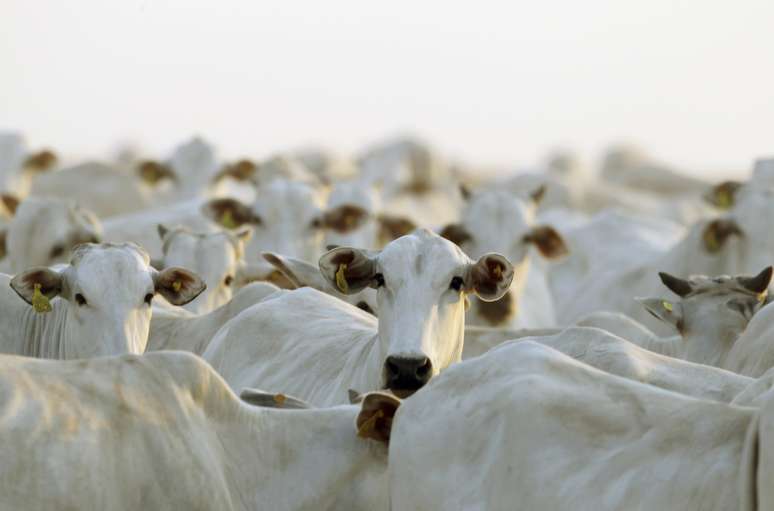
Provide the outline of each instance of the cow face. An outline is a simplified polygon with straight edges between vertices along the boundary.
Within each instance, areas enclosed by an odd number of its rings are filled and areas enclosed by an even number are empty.
[[[521,291],[528,266],[528,254],[531,247],[535,248],[540,255],[548,259],[557,259],[567,254],[568,249],[561,235],[552,227],[544,225],[535,225],[536,210],[545,190],[541,187],[522,199],[507,191],[492,190],[474,194],[469,198],[460,223],[447,226],[440,234],[457,244],[474,258],[488,252],[497,252],[505,255],[515,266],[514,290],[495,303],[474,303],[474,312],[488,324],[496,326],[508,322],[516,312],[517,298]]]
[[[368,287],[376,288],[379,313],[379,340],[382,353],[384,387],[400,393],[410,393],[421,387],[433,376],[453,362],[460,360],[463,341],[466,295],[473,294],[484,300],[497,300],[508,290],[513,276],[513,268],[504,256],[496,254],[484,254],[475,263],[455,245],[428,230],[420,230],[389,243],[380,253],[344,247],[337,248],[325,254],[320,260],[320,271],[330,283],[345,294],[356,293]]]
[[[205,313],[213,310],[228,302],[232,297],[243,262],[244,246],[250,239],[252,231],[249,227],[241,228],[233,232],[195,233],[182,228],[169,229],[159,224],[159,234],[163,242],[164,267],[175,266],[185,268],[199,275],[206,285],[206,290],[194,300],[183,307],[195,313]]]
[[[269,251],[304,260],[315,260],[318,256],[322,241],[322,202],[318,191],[308,184],[277,179],[256,189],[256,200],[251,207],[233,199],[215,199],[205,204],[202,209],[203,214],[226,229],[234,229],[244,226],[250,226],[253,230],[253,237],[246,249],[247,258],[249,262],[258,261],[261,251]]]
[[[169,268],[159,272],[150,267],[148,254],[134,244],[84,244],[75,249],[71,263],[53,268],[37,267],[18,274],[11,280],[11,285],[20,297],[42,314],[54,310],[55,318],[64,315],[64,330],[60,345],[60,356],[67,359],[127,353],[142,353],[147,342],[151,313],[151,301],[156,293],[160,293],[174,305],[184,305],[204,290],[204,284],[195,274],[180,268]],[[60,297],[64,302],[50,304],[55,297]]]

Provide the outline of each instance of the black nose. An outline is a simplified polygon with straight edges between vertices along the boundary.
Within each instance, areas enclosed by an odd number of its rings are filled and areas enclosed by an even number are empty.
[[[406,357],[390,356],[386,358],[384,369],[387,388],[393,390],[416,390],[422,387],[430,380],[432,373],[432,363],[428,357]]]

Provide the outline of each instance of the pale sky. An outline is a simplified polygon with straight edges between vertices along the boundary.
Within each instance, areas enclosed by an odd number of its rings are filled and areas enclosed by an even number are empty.
[[[264,156],[274,151],[315,143],[348,152],[382,137],[403,132],[417,132],[446,153],[476,163],[516,167],[533,164],[555,146],[574,148],[591,164],[612,141],[634,141],[658,158],[692,172],[747,170],[755,157],[774,154],[774,5],[773,1],[653,0],[479,1],[460,6],[448,1],[339,1],[55,0],[0,0],[0,129],[22,130],[33,147],[49,145],[66,153],[101,156],[123,141],[134,141],[149,154],[165,155],[174,145],[196,133],[215,143],[223,157]]]

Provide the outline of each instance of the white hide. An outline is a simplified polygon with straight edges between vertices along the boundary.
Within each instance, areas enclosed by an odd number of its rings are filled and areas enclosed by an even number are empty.
[[[396,415],[390,447],[391,506],[402,511],[461,509],[511,510],[516,502],[522,509],[680,509],[684,510],[769,509],[771,469],[772,397],[767,398],[762,411],[692,398],[610,375],[580,363],[548,347],[533,343],[514,343],[453,367],[405,402]],[[757,500],[766,507],[748,507],[748,502]]]
[[[367,418],[372,396],[366,396],[363,405],[289,411],[252,406],[240,400],[210,366],[194,356],[179,351],[78,361],[46,361],[7,356],[0,357],[0,456],[3,460],[0,488],[0,509],[66,509],[127,511],[141,509],[212,509],[239,511],[316,509],[321,510],[388,511],[387,450],[383,442],[357,437],[356,424]]]

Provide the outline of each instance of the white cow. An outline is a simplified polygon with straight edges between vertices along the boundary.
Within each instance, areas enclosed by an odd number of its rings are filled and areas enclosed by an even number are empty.
[[[20,197],[24,197],[28,194],[32,181],[42,175],[56,168],[58,159],[55,153],[47,149],[36,152],[30,152],[23,137],[18,133],[0,133],[0,191],[13,194]]]
[[[35,267],[12,277],[0,273],[2,308],[0,319],[0,351],[34,357],[68,359],[126,353],[142,353],[145,349],[151,316],[151,301],[158,292],[171,303],[182,306],[204,290],[204,285],[195,274],[180,268],[169,268],[159,272],[149,266],[149,258],[141,248],[130,244],[82,244],[75,249],[70,264],[53,267]]]
[[[755,315],[744,332],[734,344],[727,356],[726,365],[728,369],[750,377],[759,377],[774,366],[774,306],[768,304]]]
[[[685,510],[770,509],[774,504],[771,480],[774,475],[774,397],[768,397],[758,409],[696,399],[610,375],[580,363],[548,347],[534,343],[514,343],[452,367],[404,403],[395,416],[390,447],[391,506],[402,511],[460,509],[511,510],[515,504],[524,509],[680,509]]]
[[[99,242],[101,235],[100,222],[91,212],[81,208],[69,201],[57,199],[27,198],[20,203],[7,229],[5,244],[7,256],[3,264],[3,270],[12,274],[33,266],[45,266],[64,262],[69,259],[72,248],[80,243],[89,242]]]
[[[47,361],[8,356],[0,357],[0,453],[0,508],[36,510],[62,509],[131,511],[139,509],[276,510],[389,510],[387,450],[392,418],[401,402],[383,393],[367,394],[360,405],[321,409],[280,410],[249,405],[253,399],[261,403],[264,393],[247,391],[241,401],[213,369],[196,356],[180,352],[166,352],[137,356],[129,355],[78,361]]]
[[[160,223],[158,230],[162,243],[163,256],[162,267],[176,266],[185,268],[199,275],[206,285],[206,290],[195,299],[184,306],[187,310],[199,314],[209,312],[227,303],[232,297],[234,290],[242,276],[241,272],[244,265],[244,249],[252,234],[251,228],[244,228],[234,232],[224,231],[209,233],[194,232],[184,227],[169,228]]]
[[[541,328],[555,326],[557,323],[553,308],[553,302],[545,270],[536,264],[530,256],[532,247],[537,248],[539,254],[548,259],[555,259],[567,254],[567,248],[562,237],[552,226],[536,225],[535,218],[537,208],[545,189],[541,187],[526,197],[520,197],[508,191],[488,190],[473,194],[468,200],[459,224],[450,224],[443,229],[442,235],[457,244],[474,257],[490,251],[504,254],[515,266],[515,277],[510,291],[499,300],[494,302],[474,301],[468,316],[470,324],[505,327]]]
[[[380,253],[342,247],[326,253],[320,260],[320,269],[327,280],[344,293],[356,293],[370,286],[377,289],[379,320],[337,299],[309,288],[277,293],[241,313],[220,330],[203,355],[235,389],[248,386],[282,390],[318,405],[346,402],[348,389],[367,390],[386,388],[409,394],[451,364],[460,360],[463,340],[466,295],[472,293],[486,300],[496,300],[508,290],[513,276],[513,267],[502,255],[485,253],[476,263],[467,257],[457,246],[427,230],[419,230],[389,244]]]

